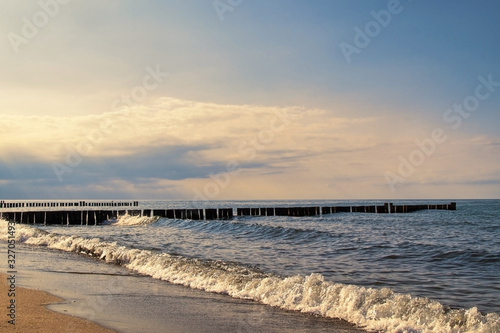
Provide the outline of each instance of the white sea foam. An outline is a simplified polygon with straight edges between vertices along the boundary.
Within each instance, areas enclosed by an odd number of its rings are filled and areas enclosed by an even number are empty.
[[[127,214],[119,216],[117,220],[109,224],[116,225],[128,226],[139,225],[143,225],[150,224],[155,222],[159,219],[158,217],[136,216],[135,216]]]
[[[378,289],[328,282],[319,274],[285,277],[262,273],[242,266],[220,261],[206,261],[178,256],[154,253],[147,250],[131,249],[114,243],[104,242],[96,238],[90,239],[74,236],[64,236],[17,224],[16,235],[17,241],[72,252],[83,252],[109,262],[122,265],[132,270],[166,281],[212,292],[224,293],[237,298],[251,299],[262,303],[287,309],[317,314],[322,316],[343,319],[366,329],[388,332],[444,332],[462,333],[469,332],[500,333],[500,316],[494,313],[483,315],[476,308],[466,309],[450,309],[435,301],[394,292],[389,288]],[[7,223],[0,221],[0,239],[7,239]]]

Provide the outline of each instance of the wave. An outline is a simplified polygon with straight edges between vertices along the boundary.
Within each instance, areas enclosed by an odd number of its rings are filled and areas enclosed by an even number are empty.
[[[279,239],[290,240],[294,240],[306,242],[313,242],[319,239],[337,237],[329,232],[307,229],[268,225],[255,223],[247,223],[244,219],[239,220],[225,221],[224,220],[204,221],[183,220],[175,219],[162,219],[160,222],[166,225],[187,230],[194,230],[209,233],[220,233],[236,235],[240,236],[243,235],[257,239],[270,239],[274,240]]]
[[[442,249],[439,252],[439,250],[431,256],[431,261],[436,262],[447,260],[454,260],[458,262],[462,261],[466,261],[470,263],[477,262],[483,264],[494,264],[500,262],[500,253],[492,253],[487,250],[483,249],[478,251],[478,250],[467,249],[463,250],[462,249],[458,250],[454,249],[450,250]]]
[[[343,319],[367,330],[390,332],[448,332],[453,333],[476,332],[487,333],[500,332],[500,315],[494,313],[482,314],[475,307],[470,309],[452,309],[430,299],[397,293],[388,288],[376,289],[325,281],[322,275],[297,276],[283,277],[266,273],[241,265],[220,261],[210,261],[120,246],[115,242],[105,242],[97,238],[87,238],[61,235],[26,226],[18,225],[16,229],[16,240],[23,243],[51,248],[69,252],[83,253],[99,258],[105,262],[118,264],[145,275],[165,281],[211,292],[226,294],[236,298],[249,299],[280,308],[316,314],[326,317]],[[0,221],[0,238],[5,240],[7,236],[7,222]]]
[[[106,221],[109,223],[102,223],[105,224],[121,226],[125,226],[146,225],[151,224],[155,222],[159,219],[158,217],[136,216],[128,215],[130,214],[126,214],[118,217],[118,219],[110,221]]]

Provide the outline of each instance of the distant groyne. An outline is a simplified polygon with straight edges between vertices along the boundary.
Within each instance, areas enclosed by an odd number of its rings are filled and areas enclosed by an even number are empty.
[[[6,202],[2,200],[0,203],[0,208],[24,208],[47,207],[130,207],[139,205],[139,201],[127,202],[115,201],[32,201]]]
[[[367,213],[390,214],[409,213],[424,210],[456,210],[456,202],[445,204],[396,205],[392,203],[386,203],[382,205],[348,206],[330,206],[282,207],[238,208],[211,208],[189,209],[139,209],[131,207],[139,207],[139,201],[127,202],[81,202],[0,202],[0,208],[63,207],[74,207],[74,209],[31,210],[5,211],[0,209],[0,218],[18,223],[29,224],[42,224],[47,225],[51,224],[68,225],[96,225],[109,220],[116,219],[127,214],[132,216],[155,217],[174,219],[206,220],[223,219],[229,219],[235,216],[290,216],[294,217],[315,216],[342,213]],[[114,209],[110,207],[120,207],[123,209]],[[109,209],[97,209],[100,207],[106,207]],[[46,206],[36,204],[51,204]]]

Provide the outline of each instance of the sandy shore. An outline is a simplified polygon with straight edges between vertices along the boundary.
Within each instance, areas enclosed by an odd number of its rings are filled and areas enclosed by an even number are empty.
[[[298,333],[361,333],[366,332],[341,320],[322,318],[311,315],[273,308],[252,301],[232,298],[226,295],[210,293],[164,282],[137,274],[123,267],[106,264],[99,260],[82,255],[17,244],[16,249],[16,267],[18,271],[16,278],[16,325],[15,330],[7,324],[8,301],[5,275],[1,276],[0,304],[1,316],[0,332],[114,332],[102,328],[106,327],[121,333],[199,333],[241,332]],[[0,253],[6,253],[6,245],[0,241]]]
[[[10,304],[10,298],[8,295],[7,275],[0,273],[0,301],[2,312],[0,327],[0,332],[37,332],[41,333],[64,332],[80,332],[84,333],[89,332],[107,333],[116,332],[104,328],[92,322],[72,316],[58,313],[51,311],[46,308],[48,304],[61,302],[62,299],[42,291],[17,287],[15,289],[15,302],[16,306],[15,321],[15,326],[9,323],[10,318],[7,315],[9,310],[5,308]]]

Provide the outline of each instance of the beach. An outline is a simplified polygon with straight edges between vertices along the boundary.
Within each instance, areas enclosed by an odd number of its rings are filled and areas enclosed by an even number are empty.
[[[15,326],[4,319],[0,323],[0,330],[3,332],[33,332],[46,333],[53,332],[110,333],[115,331],[104,328],[92,322],[76,317],[55,312],[45,308],[49,304],[55,304],[63,301],[63,299],[39,290],[17,287],[15,292],[16,296],[16,309]],[[5,305],[10,303],[10,299],[8,295],[9,288],[7,282],[7,275],[0,273],[0,278],[2,282],[0,285],[0,304]]]
[[[106,264],[96,259],[79,254],[61,252],[38,247],[19,245],[17,251],[19,258],[19,268],[16,283],[17,298],[19,303],[16,309],[16,330],[9,328],[14,332],[124,332],[273,332],[332,332],[351,333],[363,331],[344,321],[319,317],[270,307],[248,300],[235,299],[222,294],[209,293],[171,284],[134,273],[120,266]],[[8,302],[6,290],[2,289],[1,307]],[[1,329],[8,328],[7,320],[3,319]],[[5,243],[1,242],[0,251],[5,252]],[[2,288],[6,288],[6,284],[2,283]]]

